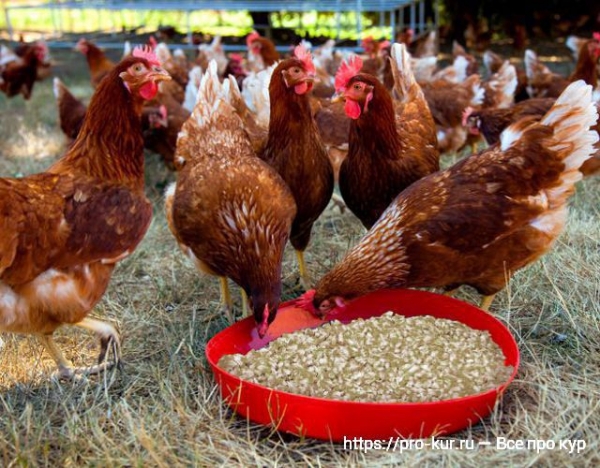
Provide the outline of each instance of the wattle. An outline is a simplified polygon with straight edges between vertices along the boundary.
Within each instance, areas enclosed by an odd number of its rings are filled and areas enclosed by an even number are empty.
[[[144,99],[149,100],[153,99],[156,95],[158,91],[158,86],[154,81],[150,81],[146,83],[140,88],[140,94]]]
[[[308,84],[306,81],[294,86],[294,92],[295,90],[296,94],[301,95],[305,94],[308,90],[309,89]]]
[[[361,114],[361,110],[360,106],[357,102],[350,99],[347,99],[344,107],[346,115],[351,118],[355,120],[359,118]]]

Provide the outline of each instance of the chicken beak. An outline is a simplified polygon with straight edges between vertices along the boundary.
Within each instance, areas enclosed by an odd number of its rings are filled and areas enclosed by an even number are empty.
[[[343,92],[337,92],[333,94],[331,98],[331,102],[334,103],[343,102],[344,100],[344,96]]]
[[[153,79],[155,82],[162,81],[168,81],[172,79],[168,72],[165,70],[161,68],[155,68],[150,74],[149,72],[149,77]]]

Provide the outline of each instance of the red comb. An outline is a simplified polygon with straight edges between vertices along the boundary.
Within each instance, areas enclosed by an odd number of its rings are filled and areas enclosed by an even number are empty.
[[[246,41],[247,47],[249,48],[253,42],[257,39],[261,37],[259,33],[257,31],[253,31],[247,36]]]
[[[161,66],[161,64],[156,56],[152,50],[149,46],[138,46],[134,48],[132,53],[133,57],[139,58],[143,58],[152,64]]]
[[[243,57],[241,54],[235,53],[231,53],[230,56],[230,60],[235,61],[241,62],[243,61]]]
[[[311,52],[305,47],[301,44],[296,46],[294,50],[294,54],[296,58],[303,62],[306,71],[310,72],[315,73],[315,66],[312,60]]]
[[[294,300],[294,305],[305,310],[306,310],[316,316],[317,312],[313,302],[316,292],[314,289],[310,289],[298,298]]]
[[[598,40],[596,41],[600,41],[600,32],[594,32],[593,35],[593,39]]]
[[[352,55],[347,61],[343,61],[338,70],[336,74],[334,84],[336,92],[340,92],[344,90],[350,79],[359,73],[362,67],[363,63],[361,58],[356,55]]]

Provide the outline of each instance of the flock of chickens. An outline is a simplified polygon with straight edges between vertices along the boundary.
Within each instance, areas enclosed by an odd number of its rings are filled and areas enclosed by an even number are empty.
[[[113,326],[87,316],[105,292],[115,265],[134,251],[149,227],[153,208],[144,194],[144,147],[160,153],[167,165],[177,171],[177,180],[165,193],[167,223],[182,250],[200,271],[220,277],[223,304],[232,313],[227,278],[241,286],[245,308],[253,313],[261,337],[276,317],[282,290],[282,257],[288,240],[295,249],[304,286],[312,284],[304,258],[314,224],[331,200],[349,209],[368,231],[346,256],[296,301],[318,316],[334,314],[353,298],[381,288],[434,287],[449,291],[468,284],[483,294],[482,307],[486,309],[514,272],[547,252],[566,224],[568,199],[577,181],[600,170],[597,93],[600,37],[596,35],[573,45],[578,65],[568,78],[553,74],[531,50],[525,53],[525,72],[488,50],[483,57],[488,78],[481,78],[476,59],[455,43],[453,64],[438,69],[434,32],[419,41],[391,44],[365,38],[363,56],[340,54],[331,41],[312,51],[306,42],[299,45],[286,57],[281,57],[272,42],[254,32],[247,37],[248,55],[224,54],[219,39],[201,47],[195,62],[157,42],[126,51],[120,63],[113,63],[92,43],[82,38],[76,48],[86,56],[95,92],[87,106],[73,96],[58,78],[53,79],[61,126],[70,143],[65,155],[44,173],[0,180],[0,332],[37,334],[57,364],[60,377],[98,372],[120,361],[120,339]],[[48,49],[42,42],[13,51],[2,47],[0,58],[0,90],[29,99],[34,82],[49,75]],[[66,323],[96,331],[102,344],[97,366],[74,369],[52,340],[53,331]],[[482,137],[489,147],[462,159],[446,170],[440,170],[440,155],[478,144]],[[341,198],[333,192],[337,183]]]

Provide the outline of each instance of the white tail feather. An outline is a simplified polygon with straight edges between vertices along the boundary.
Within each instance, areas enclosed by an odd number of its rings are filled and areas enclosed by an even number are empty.
[[[391,59],[392,71],[394,78],[394,89],[398,98],[401,100],[407,99],[410,89],[417,84],[414,75],[412,71],[410,54],[406,48],[405,44],[396,43],[392,45],[391,54]]]
[[[593,146],[598,140],[598,133],[589,128],[597,123],[598,115],[597,108],[592,100],[592,88],[582,80],[578,80],[567,87],[547,114],[542,119],[540,123],[554,127],[554,139],[556,143],[553,148],[559,151],[566,149],[564,159],[565,171],[572,169],[579,169],[585,160],[589,159],[594,150]]]
[[[60,98],[59,97],[62,84],[61,80],[57,77],[54,77],[53,82],[53,92],[56,99]]]
[[[198,66],[194,66],[190,71],[188,75],[189,76],[189,80],[186,86],[184,102],[183,107],[189,111],[192,112],[195,106],[197,100],[198,90],[202,76],[202,69]]]
[[[489,82],[489,86],[497,92],[497,99],[495,103],[495,108],[509,108],[514,102],[514,94],[518,83],[516,71],[515,67],[507,61],[505,61],[497,73],[493,75]]]
[[[469,104],[472,107],[480,106],[483,102],[485,97],[485,89],[482,87],[480,78],[474,81],[472,86],[473,96]]]
[[[272,74],[277,65],[277,63],[270,67],[257,73],[251,73],[244,79],[242,95],[249,109],[256,114],[258,123],[261,127],[268,128],[270,116],[270,106],[269,85]]]
[[[192,115],[199,127],[204,127],[209,125],[213,122],[213,118],[218,114],[223,103],[227,103],[228,91],[224,88],[219,79],[217,71],[217,64],[215,60],[210,60],[208,69],[201,79],[196,102]]]

